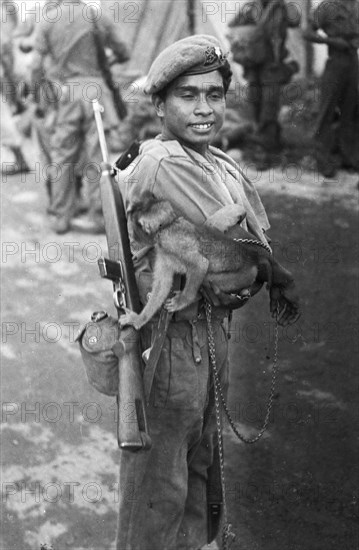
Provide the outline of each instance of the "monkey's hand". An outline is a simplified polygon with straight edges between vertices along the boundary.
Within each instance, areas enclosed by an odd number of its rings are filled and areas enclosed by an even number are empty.
[[[142,321],[141,323],[140,315],[127,308],[125,308],[125,313],[119,317],[119,323],[121,328],[127,325],[131,325],[132,326],[137,330],[139,330],[143,325]]]
[[[270,298],[270,311],[273,318],[275,318],[280,326],[285,326],[294,324],[299,318],[301,314],[300,310],[299,297],[293,280],[285,285],[272,285],[269,290]]]

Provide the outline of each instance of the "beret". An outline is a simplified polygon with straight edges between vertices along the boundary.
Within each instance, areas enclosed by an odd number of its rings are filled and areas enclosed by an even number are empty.
[[[180,75],[199,74],[207,73],[218,69],[226,63],[226,57],[223,53],[220,42],[213,36],[209,35],[193,35],[175,42],[163,50],[152,63],[148,73],[144,88],[145,94],[151,94],[159,92]]]

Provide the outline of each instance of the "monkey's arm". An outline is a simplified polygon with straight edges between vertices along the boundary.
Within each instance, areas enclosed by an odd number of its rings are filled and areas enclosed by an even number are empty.
[[[246,249],[245,253],[250,255],[251,260],[259,269],[260,277],[246,290],[250,291],[246,295],[230,294],[221,290],[219,286],[214,282],[207,279],[201,287],[201,291],[205,298],[211,302],[216,307],[225,307],[232,310],[240,308],[247,303],[248,299],[258,293],[261,289],[264,282],[268,281],[267,272],[272,257],[268,250],[255,244],[245,244]],[[209,218],[210,223],[207,222],[197,229],[199,233],[206,242],[208,238],[209,250],[213,250],[211,244],[212,239],[222,241],[233,241],[234,238],[258,241],[258,238],[241,227],[240,222],[236,222],[229,227],[227,226],[224,233],[216,225],[216,214]],[[228,261],[230,262],[233,255],[233,250],[229,250]],[[222,254],[222,262],[225,259]],[[222,248],[223,255],[225,248]]]
[[[273,284],[269,287],[270,303],[270,311],[273,318],[277,318],[279,325],[284,326],[295,323],[301,315],[299,298],[295,284],[292,276],[289,277],[286,283],[277,284]],[[232,310],[243,307],[247,302],[250,297],[252,297],[260,291],[264,283],[256,279],[249,289],[249,295],[242,297],[236,296],[232,294],[228,294],[220,290],[218,286],[208,281],[202,286],[201,290],[205,298],[211,302],[216,307],[225,307]]]
[[[294,323],[300,316],[299,298],[296,290],[293,274],[275,260],[268,250],[256,244],[244,244],[240,246],[245,247],[246,259],[249,263],[254,262],[258,269],[257,278],[251,286],[247,297],[239,298],[221,291],[215,284],[208,282],[204,288],[204,293],[206,297],[210,299],[215,306],[223,306],[235,309],[244,305],[248,300],[249,296],[255,295],[262,287],[264,282],[268,283],[267,287],[270,293],[270,309],[272,316],[277,318],[280,325],[285,325]],[[220,238],[227,240],[232,238],[258,240],[251,234],[238,225],[229,232]]]

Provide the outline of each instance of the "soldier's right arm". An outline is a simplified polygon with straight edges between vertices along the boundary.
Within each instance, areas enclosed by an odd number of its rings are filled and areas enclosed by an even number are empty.
[[[339,50],[345,50],[350,48],[349,42],[343,38],[339,37],[331,37],[325,34],[326,20],[327,15],[332,16],[331,14],[326,12],[326,4],[322,4],[315,10],[314,10],[308,20],[307,27],[303,31],[302,35],[305,40],[316,43],[331,46]]]

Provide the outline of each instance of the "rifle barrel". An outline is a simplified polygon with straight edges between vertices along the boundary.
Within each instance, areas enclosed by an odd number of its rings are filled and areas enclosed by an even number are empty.
[[[103,161],[105,164],[109,163],[109,158],[105,135],[101,115],[104,109],[99,103],[97,99],[92,100],[95,119],[98,133],[101,150]]]

